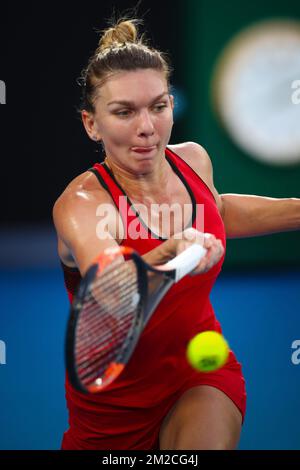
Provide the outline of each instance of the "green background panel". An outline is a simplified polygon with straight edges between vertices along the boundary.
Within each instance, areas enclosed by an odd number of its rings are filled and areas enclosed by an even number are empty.
[[[188,108],[184,120],[182,120],[184,139],[199,142],[206,148],[213,162],[215,186],[221,194],[225,192],[263,195],[273,197],[300,197],[300,165],[285,167],[278,167],[262,163],[248,155],[235,145],[219,122],[213,110],[211,90],[211,84],[214,68],[221,53],[233,36],[244,28],[254,23],[265,19],[286,18],[300,19],[300,3],[293,0],[279,1],[264,1],[244,2],[232,0],[226,2],[203,0],[190,0],[181,4],[181,15],[187,19],[183,23],[181,47],[182,68],[187,96]],[[247,267],[263,265],[286,265],[299,266],[300,256],[300,237],[298,231],[239,240],[229,240],[225,268],[238,267]]]

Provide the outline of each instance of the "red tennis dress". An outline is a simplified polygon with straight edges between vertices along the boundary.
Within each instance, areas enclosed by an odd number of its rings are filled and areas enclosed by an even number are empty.
[[[236,405],[244,418],[246,402],[245,383],[240,366],[231,350],[227,363],[223,368],[211,373],[200,373],[191,368],[185,357],[187,343],[196,334],[205,330],[215,330],[221,332],[221,327],[215,316],[209,297],[212,287],[221,269],[224,257],[207,273],[194,276],[187,276],[170,289],[157,308],[142,334],[135,350],[127,366],[118,378],[103,391],[98,394],[82,394],[74,389],[66,376],[66,397],[69,414],[69,429],[63,434],[62,449],[79,449],[110,450],[119,449],[142,450],[159,449],[159,430],[165,416],[175,403],[186,390],[199,385],[210,385],[222,390]],[[213,234],[226,245],[224,226],[213,195],[204,182],[183,159],[167,148],[165,156],[172,169],[182,181],[190,195],[193,206],[193,217],[190,225],[202,231]],[[164,240],[151,232],[141,219],[129,200],[124,204],[124,192],[106,165],[97,163],[91,170],[97,177],[100,183],[111,195],[122,217],[126,232],[123,244],[132,247],[142,255],[158,246]],[[66,285],[71,302],[80,278],[79,271],[63,266]],[[132,223],[135,227],[135,232],[141,233],[138,238],[130,238]]]

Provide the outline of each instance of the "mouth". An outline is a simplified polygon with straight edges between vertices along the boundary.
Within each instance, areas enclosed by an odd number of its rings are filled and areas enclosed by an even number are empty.
[[[149,154],[157,148],[156,144],[155,146],[147,147],[132,147],[131,150],[136,153],[143,154]]]

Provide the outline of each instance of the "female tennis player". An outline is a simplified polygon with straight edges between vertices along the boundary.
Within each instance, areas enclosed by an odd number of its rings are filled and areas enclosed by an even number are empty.
[[[84,394],[74,389],[66,376],[66,396],[69,413],[69,428],[63,436],[62,449],[235,449],[238,443],[246,405],[245,383],[240,364],[231,350],[225,367],[210,373],[200,373],[191,368],[185,357],[186,344],[196,334],[205,330],[222,331],[208,297],[222,266],[227,237],[246,237],[300,228],[300,200],[229,194],[219,195],[214,186],[211,161],[205,149],[199,144],[191,142],[169,145],[173,121],[173,99],[169,88],[170,69],[165,55],[145,44],[139,37],[135,20],[121,20],[102,34],[98,47],[85,69],[81,110],[82,121],[89,137],[103,145],[105,160],[74,179],[55,203],[53,214],[58,236],[58,249],[64,272],[67,290],[71,301],[80,280],[98,254],[106,248],[121,245],[132,247],[150,264],[163,264],[192,243],[203,243],[208,252],[193,272],[171,288],[148,323],[126,368],[116,380],[98,394]]]

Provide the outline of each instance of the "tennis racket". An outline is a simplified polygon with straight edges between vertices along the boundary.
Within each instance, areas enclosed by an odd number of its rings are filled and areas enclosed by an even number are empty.
[[[184,251],[165,264],[158,266],[149,266],[133,249],[126,247],[109,248],[103,251],[86,273],[81,282],[72,305],[67,328],[66,343],[66,365],[70,381],[75,388],[81,392],[98,393],[119,376],[128,362],[134,350],[142,331],[159,303],[171,286],[193,270],[205,254],[207,250],[199,244],[192,244]]]

